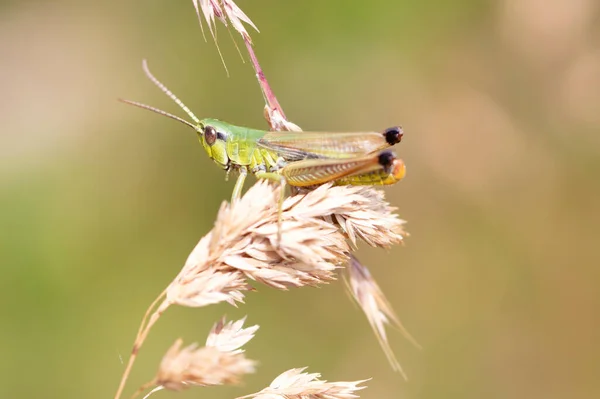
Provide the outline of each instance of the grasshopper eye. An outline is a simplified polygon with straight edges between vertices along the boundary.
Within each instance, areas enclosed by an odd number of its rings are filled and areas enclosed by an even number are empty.
[[[390,145],[394,145],[400,142],[402,138],[403,134],[403,132],[402,127],[398,126],[396,127],[392,127],[385,130],[383,134],[385,138],[387,143]]]
[[[217,133],[214,127],[210,126],[205,126],[204,131],[204,138],[206,143],[211,146],[214,144],[217,138]]]

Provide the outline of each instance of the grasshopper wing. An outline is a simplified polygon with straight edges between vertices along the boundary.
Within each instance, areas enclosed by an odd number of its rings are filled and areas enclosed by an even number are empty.
[[[267,132],[258,142],[259,146],[276,153],[287,161],[294,161],[319,158],[332,159],[345,159],[365,155],[390,147],[386,137],[385,133],[369,132],[338,133],[316,132]]]

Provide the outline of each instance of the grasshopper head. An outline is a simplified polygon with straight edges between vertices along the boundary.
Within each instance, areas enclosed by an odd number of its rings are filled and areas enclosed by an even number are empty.
[[[214,160],[218,165],[224,169],[227,169],[230,160],[227,151],[227,142],[228,132],[227,127],[223,122],[213,119],[203,119],[196,130],[197,131],[199,140],[210,158]]]

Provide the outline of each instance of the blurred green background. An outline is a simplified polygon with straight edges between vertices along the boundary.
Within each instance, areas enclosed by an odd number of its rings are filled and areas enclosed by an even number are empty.
[[[380,130],[399,123],[405,127],[405,139],[397,151],[407,164],[407,179],[386,191],[412,233],[405,246],[387,252],[362,248],[359,255],[376,277],[397,313],[425,350],[419,351],[392,330],[392,346],[410,378],[408,383],[392,372],[361,311],[349,301],[341,281],[321,288],[280,292],[259,285],[238,310],[225,304],[201,309],[170,309],[152,332],[130,379],[129,391],[151,378],[165,349],[180,335],[186,342],[203,341],[211,325],[223,314],[262,325],[257,337],[247,346],[247,355],[262,362],[242,387],[197,388],[184,393],[161,392],[156,397],[231,398],[259,390],[285,369],[304,366],[330,380],[373,378],[363,398],[600,398],[600,259],[598,247],[600,219],[600,6],[595,0],[407,1],[238,0],[239,4],[262,31],[253,35],[259,59],[287,115],[306,130]],[[57,0],[50,2],[0,0],[0,397],[112,398],[144,309],[180,269],[191,248],[210,228],[220,202],[229,197],[233,186],[206,156],[192,133],[175,122],[116,102],[117,96],[138,100],[181,115],[181,111],[146,80],[141,70],[141,59],[147,58],[152,69],[199,117],[214,117],[242,125],[265,128],[262,99],[250,65],[242,63],[226,31],[219,26],[220,46],[232,76],[227,78],[213,43],[203,41],[191,0],[75,1]]]

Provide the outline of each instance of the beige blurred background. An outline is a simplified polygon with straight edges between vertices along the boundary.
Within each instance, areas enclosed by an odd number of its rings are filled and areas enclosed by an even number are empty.
[[[304,366],[330,380],[373,378],[363,398],[600,398],[600,210],[600,4],[595,0],[409,1],[238,0],[262,32],[254,35],[258,57],[289,118],[307,130],[379,130],[401,123],[407,132],[398,152],[408,165],[407,179],[386,191],[412,233],[405,246],[387,252],[363,248],[358,255],[370,267],[399,316],[425,349],[417,350],[396,332],[391,333],[392,344],[411,381],[406,382],[389,367],[363,315],[348,299],[341,281],[322,288],[280,292],[260,286],[238,310],[224,304],[201,309],[171,309],[153,331],[132,376],[129,391],[152,376],[165,349],[177,338],[203,341],[212,323],[224,314],[262,325],[258,335],[247,347],[247,356],[261,360],[260,370],[241,387],[197,389],[182,393],[160,392],[155,397],[231,398],[259,390],[285,369]],[[193,134],[173,121],[117,103],[117,96],[135,99],[181,114],[142,74],[141,59],[148,58],[152,70],[201,117],[214,117],[242,125],[264,128],[261,96],[249,64],[242,64],[226,31],[219,29],[220,44],[231,75],[227,78],[214,45],[203,41],[191,0],[57,1],[0,1],[0,398],[109,398],[113,396],[143,310],[179,270],[191,248],[209,229],[221,201],[229,197],[233,186],[205,155]]]

